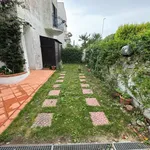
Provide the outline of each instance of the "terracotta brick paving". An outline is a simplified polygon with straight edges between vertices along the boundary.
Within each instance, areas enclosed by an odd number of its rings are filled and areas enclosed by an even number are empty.
[[[18,83],[19,84],[4,85],[0,85],[0,134],[4,131],[17,116],[19,113],[32,98],[33,96],[36,92],[49,78],[54,72],[55,71],[47,70],[33,70],[35,71],[31,71],[30,75],[24,80]]]
[[[105,125],[109,124],[109,122],[107,118],[108,117],[106,117],[104,112],[90,112],[92,122],[94,126],[98,126]]]
[[[57,99],[46,99],[43,104],[42,107],[56,107],[57,101]]]
[[[51,126],[53,115],[52,113],[41,113],[40,115],[39,113],[35,120],[34,125],[33,123],[32,128],[37,127],[44,127]]]
[[[100,106],[100,105],[97,100],[96,98],[86,98],[86,101],[87,105],[92,106]]]

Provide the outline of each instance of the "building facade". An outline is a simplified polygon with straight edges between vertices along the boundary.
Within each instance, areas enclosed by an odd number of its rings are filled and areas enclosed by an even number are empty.
[[[62,2],[61,4],[56,1],[58,0],[24,0],[22,5],[21,6],[17,6],[17,14],[19,18],[24,19],[22,20],[26,23],[22,28],[22,33],[21,42],[24,53],[24,56],[26,60],[25,71],[29,71],[31,69],[41,69],[44,67],[42,55],[41,44],[41,38],[39,37],[45,37],[47,38],[60,40],[59,44],[60,44],[60,41],[64,47],[65,43],[65,36],[67,32],[67,19],[64,5]],[[55,43],[55,47],[59,47],[61,46],[57,46]],[[64,7],[60,7],[60,5],[62,6]],[[62,8],[61,9],[61,10],[58,9]],[[58,15],[61,14],[61,16]]]

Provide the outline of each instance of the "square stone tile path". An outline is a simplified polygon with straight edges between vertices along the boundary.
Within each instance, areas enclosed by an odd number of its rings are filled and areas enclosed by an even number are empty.
[[[43,104],[42,107],[56,107],[57,101],[57,99],[46,99]]]
[[[51,96],[59,96],[60,92],[60,90],[53,90],[51,91],[50,91],[48,95]]]
[[[100,126],[109,124],[109,122],[107,118],[104,113],[105,112],[90,112],[91,119],[94,126]]]
[[[66,71],[63,71],[60,73],[65,74],[66,74]]]
[[[84,88],[88,88],[89,86],[89,84],[81,84],[81,87]]]
[[[35,120],[34,125],[33,123],[32,128],[37,127],[46,127],[51,126],[52,122],[53,114],[51,113],[41,113],[40,115],[39,113]]]
[[[79,76],[84,76],[84,74],[82,73],[80,73]]]
[[[62,83],[64,81],[62,80],[56,80],[56,83]]]
[[[60,76],[64,76],[66,75],[62,73],[61,75],[60,73]]]
[[[86,101],[87,105],[92,106],[100,106],[100,105],[97,100],[96,98],[86,98]]]
[[[86,79],[80,79],[80,82],[86,82]]]
[[[82,89],[83,94],[93,94],[93,91],[90,89]]]
[[[60,76],[59,79],[64,79],[65,77],[64,76]]]
[[[58,88],[62,85],[60,84],[57,84],[53,85],[53,88]]]
[[[31,70],[30,75],[24,80],[16,84],[0,85],[0,134],[5,130],[18,115],[20,112],[32,98],[37,91],[49,78],[55,71],[49,70]]]
[[[85,79],[87,77],[83,76],[78,77],[81,79]]]

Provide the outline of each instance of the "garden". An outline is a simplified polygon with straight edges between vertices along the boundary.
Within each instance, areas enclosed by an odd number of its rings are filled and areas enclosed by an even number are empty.
[[[120,26],[115,34],[111,34],[103,39],[100,34],[95,33],[91,35],[87,33],[79,37],[82,43],[81,47],[69,45],[62,52],[62,62],[64,63],[55,73],[37,92],[32,99],[20,113],[18,117],[14,120],[7,130],[0,135],[0,143],[22,144],[23,143],[69,143],[73,142],[77,143],[82,142],[105,142],[112,141],[116,142],[121,140],[134,141],[140,140],[149,143],[150,123],[150,94],[150,23],[144,23],[142,24],[129,24]],[[23,55],[23,51],[20,45],[21,39],[21,25],[25,23],[15,17],[7,14],[16,3],[15,1],[7,5],[2,1],[0,9],[1,16],[0,19],[0,60],[6,64],[0,70],[0,74],[13,74],[23,72],[25,61]],[[98,120],[94,120],[95,116]]]
[[[105,142],[112,141],[116,142],[121,140],[134,141],[141,141],[149,144],[149,118],[143,115],[144,112],[149,106],[148,96],[149,92],[149,58],[149,23],[145,24],[137,25],[125,25],[120,27],[115,34],[109,36],[104,39],[103,40],[99,34],[90,35],[86,34],[79,37],[82,42],[81,48],[70,45],[62,51],[62,60],[65,64],[61,66],[49,80],[39,90],[25,108],[21,112],[11,125],[0,137],[1,143],[7,143],[7,142],[15,144],[28,143],[69,143],[73,142],[77,143],[82,142]],[[50,122],[51,126],[43,126],[39,122],[39,115],[48,114],[54,117]],[[100,114],[96,118],[103,117],[95,123],[91,116],[92,112]],[[124,55],[122,47],[127,45],[131,53]],[[48,103],[48,99],[53,103],[57,101],[57,105],[46,107],[41,106]],[[87,99],[92,101],[91,105],[91,101],[87,102]],[[125,32],[129,30],[131,32]]]

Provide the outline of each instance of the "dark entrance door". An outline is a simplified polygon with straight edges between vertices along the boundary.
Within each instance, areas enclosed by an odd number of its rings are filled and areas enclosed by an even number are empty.
[[[43,67],[49,67],[54,66],[58,67],[59,63],[61,60],[61,55],[62,43],[55,39],[44,37],[40,36],[41,46],[42,55],[43,63]]]
[[[43,67],[57,66],[56,65],[55,50],[54,40],[50,38],[40,36],[41,45],[42,55],[43,63]]]

